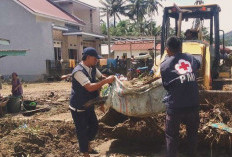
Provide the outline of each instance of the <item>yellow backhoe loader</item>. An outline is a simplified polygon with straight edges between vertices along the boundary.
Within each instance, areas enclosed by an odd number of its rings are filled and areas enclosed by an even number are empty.
[[[206,99],[213,100],[217,102],[232,98],[232,92],[223,90],[224,85],[228,85],[232,82],[231,75],[231,67],[226,67],[227,71],[223,70],[226,68],[222,68],[224,62],[223,58],[223,54],[220,53],[220,32],[223,32],[223,40],[224,42],[224,33],[223,31],[219,29],[219,14],[221,10],[219,6],[215,4],[209,5],[205,5],[201,3],[200,5],[184,6],[179,7],[175,4],[172,6],[164,8],[163,21],[162,25],[161,40],[161,62],[165,58],[166,54],[165,49],[165,45],[166,41],[169,36],[175,35],[181,38],[181,28],[185,26],[182,25],[185,24],[192,20],[193,24],[191,28],[198,32],[198,38],[193,40],[185,40],[182,36],[182,45],[183,53],[189,53],[193,55],[202,61],[202,65],[200,70],[198,74],[198,78],[199,84],[201,88],[201,96],[204,100]],[[209,42],[203,41],[203,33],[202,35],[203,22],[204,24],[208,23],[209,33]],[[170,20],[174,21],[174,31],[170,32]],[[159,64],[156,69],[155,77],[160,77]],[[223,48],[225,47],[223,42]]]

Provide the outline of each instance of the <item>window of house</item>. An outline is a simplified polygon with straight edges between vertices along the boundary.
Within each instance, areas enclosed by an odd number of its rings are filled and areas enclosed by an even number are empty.
[[[127,57],[127,53],[123,53],[123,57],[124,55],[126,59]]]
[[[65,24],[65,26],[69,28],[71,30],[80,30],[80,27],[78,26],[73,25],[69,24]]]
[[[69,51],[69,59],[73,59],[77,60],[78,59],[77,50],[75,49],[71,49],[67,50]]]
[[[54,56],[55,60],[61,60],[61,48],[57,47],[54,47]]]
[[[55,41],[53,42],[54,50],[54,59],[57,60],[61,60],[62,58],[61,46],[62,42],[60,41]]]

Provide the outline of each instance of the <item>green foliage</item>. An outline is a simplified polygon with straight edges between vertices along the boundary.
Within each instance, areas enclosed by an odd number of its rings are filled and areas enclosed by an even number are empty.
[[[99,2],[105,7],[102,7],[100,8],[102,13],[103,13],[103,16],[106,16],[107,14],[107,10],[108,8],[109,16],[114,17],[114,28],[116,25],[116,17],[120,20],[121,20],[120,17],[120,15],[125,15],[125,4],[126,0],[99,0]]]
[[[176,33],[175,29],[170,27],[169,30],[169,36],[174,36]],[[184,33],[182,32],[181,32],[181,36],[182,38]]]
[[[142,23],[145,18],[146,13],[147,15],[146,2],[143,0],[129,0],[130,3],[126,6],[126,14],[130,19],[135,21],[139,24],[140,23]]]
[[[225,45],[228,46],[232,46],[232,31],[225,33]]]
[[[232,30],[231,32],[225,33],[225,37],[224,40],[225,38],[224,44],[225,42],[225,46],[231,46],[232,44]],[[203,35],[203,39],[207,41],[210,41],[210,36],[209,32],[206,27],[203,27],[202,31]],[[222,40],[223,36],[221,34],[220,39],[220,44],[224,43],[223,42],[223,38]]]
[[[106,23],[102,23],[101,26],[101,30],[102,34],[107,35],[107,28]]]
[[[158,6],[163,6],[158,2],[163,0],[131,0],[127,0],[130,2],[124,7],[125,9],[125,13],[130,19],[135,21],[139,24],[140,24],[145,21],[146,17],[145,17],[146,15],[150,17],[151,17],[156,13],[158,13]]]
[[[163,1],[161,0],[99,0],[99,1],[104,7],[100,8],[103,14],[103,16],[106,16],[107,10],[108,7],[109,15],[114,18],[114,28],[110,28],[110,34],[113,35],[117,36],[130,35],[153,35],[157,34],[158,31],[160,31],[160,27],[156,28],[156,24],[153,19],[155,19],[153,17],[157,12],[158,14],[158,7],[162,7],[162,6],[159,1]],[[116,16],[121,22],[120,16],[118,15],[123,15],[128,17],[128,18],[133,21],[132,23],[124,22],[120,23],[120,21],[116,26]],[[104,35],[105,32],[105,26],[102,26],[102,31]],[[126,27],[125,24],[130,24]],[[149,20],[145,19],[149,17]]]
[[[115,36],[139,36],[141,35],[154,36],[158,34],[160,32],[161,28],[160,26],[156,26],[156,22],[152,21],[153,22],[145,22],[141,23],[140,27],[138,27],[136,23],[129,20],[123,20],[125,21],[121,21],[115,26],[117,27],[110,27],[110,35]],[[102,25],[102,32],[107,34],[106,30],[106,26],[104,25]],[[141,31],[143,32],[140,32]]]
[[[130,26],[132,26],[129,20],[125,20],[127,21],[120,21],[115,28],[113,27],[110,28],[110,34],[114,36],[122,36],[129,35],[133,30],[134,29]]]
[[[203,27],[202,30],[203,39],[207,41],[210,41],[210,36],[208,31],[206,27]]]
[[[146,28],[148,23],[150,23],[150,25],[152,25],[152,23],[147,21],[146,17],[150,18],[150,21],[153,21],[153,17],[156,11],[157,14],[158,12],[158,6],[162,6],[161,5],[157,0],[129,0],[129,4],[125,6],[125,14],[132,20],[136,22],[138,28],[141,35],[145,35],[147,34],[146,29],[149,30],[149,29]],[[150,29],[150,32],[149,34],[152,34],[152,29]],[[149,26],[151,27],[153,26]]]
[[[154,36],[158,34],[161,30],[161,27],[156,25],[156,22],[154,21],[149,21],[145,22],[142,22],[140,26],[140,33],[141,35]]]

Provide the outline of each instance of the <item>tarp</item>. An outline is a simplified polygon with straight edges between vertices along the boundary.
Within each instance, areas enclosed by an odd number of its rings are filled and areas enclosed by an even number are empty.
[[[26,50],[0,50],[0,56],[25,56],[26,52]]]
[[[129,88],[123,85],[123,84],[117,77],[116,80],[112,85],[109,92],[107,102],[106,100],[106,105],[110,106],[118,112],[128,116],[141,117],[145,117],[149,116],[165,111],[165,106],[162,101],[163,98],[166,92],[162,85],[162,83],[161,79],[159,79],[151,83],[152,84],[145,85],[139,88]]]
[[[211,126],[211,127],[223,130],[229,133],[232,133],[232,128],[223,123],[210,123],[209,126]]]
[[[117,64],[115,59],[109,58],[107,60],[107,68],[110,68],[112,65],[115,69],[117,65]]]

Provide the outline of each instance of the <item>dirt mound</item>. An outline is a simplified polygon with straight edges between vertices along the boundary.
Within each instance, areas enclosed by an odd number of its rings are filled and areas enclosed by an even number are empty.
[[[154,117],[144,118],[122,117],[120,113],[117,114],[113,112],[108,115],[106,114],[102,119],[103,124],[101,124],[101,128],[102,132],[108,132],[107,136],[118,139],[128,140],[152,143],[164,143],[165,141],[164,135],[165,127],[165,115],[164,113],[152,116]],[[210,104],[200,105],[200,115],[199,138],[199,143],[200,147],[215,148],[223,148],[229,150],[231,149],[232,138],[232,134],[227,132],[220,129],[213,128],[208,124],[217,123],[225,123],[228,127],[232,127],[232,108],[230,104],[223,103],[214,105],[209,103]],[[186,138],[186,127],[183,125],[181,125],[180,132],[180,138],[184,141],[182,145],[184,146]],[[111,119],[113,119],[113,123],[110,123]]]
[[[102,132],[108,137],[119,139],[128,140],[136,142],[147,143],[157,143],[164,142],[164,123],[165,116],[163,113],[153,117],[143,118],[128,117],[121,114],[112,109],[110,109],[108,113],[103,116],[100,120],[100,127],[101,131],[99,132]]]
[[[80,155],[79,150],[77,143],[76,135],[74,125],[70,123],[63,123],[63,124],[56,122],[50,123],[38,121],[33,121],[21,123],[12,121],[1,121],[1,130],[0,135],[1,139],[0,143],[1,147],[1,151],[0,155],[5,156],[10,156],[8,155],[15,156],[26,155],[30,154],[30,156],[45,156],[49,154],[53,154],[53,156],[72,156],[75,154]]]
[[[24,117],[20,114],[12,115],[6,115],[0,119],[0,156],[25,156],[29,155],[34,157],[39,156],[51,157],[56,156],[80,156],[79,147],[77,141],[74,125],[68,107],[70,90],[71,88],[69,83],[53,83],[49,84],[44,84],[27,85],[29,86],[25,87],[25,100],[30,100],[38,102],[38,105],[48,105],[52,108],[47,112],[40,112],[28,117]],[[148,118],[138,118],[128,117],[117,112],[111,109],[104,116],[100,110],[96,109],[97,117],[101,117],[99,127],[99,133],[91,146],[96,147],[105,143],[110,149],[102,155],[122,157],[127,156],[164,156],[165,144],[164,134],[165,124],[165,112]],[[211,123],[223,123],[232,128],[232,110],[231,101],[224,101],[224,103],[216,103],[211,99],[207,99],[212,102],[207,101],[200,105],[200,120],[199,137],[200,141],[199,150],[204,155],[199,155],[199,157],[208,156],[211,148],[214,150],[220,150],[213,156],[220,156],[227,157],[231,156],[231,134],[221,130],[213,128],[208,125]],[[186,130],[185,126],[181,126],[180,137],[184,140],[186,136]],[[182,149],[186,149],[184,141],[181,145]],[[158,143],[159,147],[154,146]],[[64,121],[68,119],[72,121]]]

